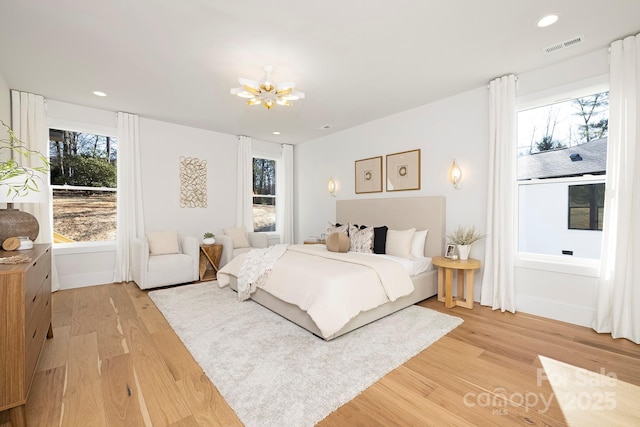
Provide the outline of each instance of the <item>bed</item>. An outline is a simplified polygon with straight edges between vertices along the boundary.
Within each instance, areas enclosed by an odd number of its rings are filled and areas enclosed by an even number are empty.
[[[441,255],[444,249],[446,229],[445,224],[445,198],[440,196],[428,197],[369,199],[339,200],[336,204],[336,222],[341,223],[356,223],[376,226],[385,225],[392,230],[403,230],[411,228],[418,230],[429,229],[424,249],[424,256],[429,257]],[[437,269],[431,267],[428,271],[409,277],[413,287],[413,291],[392,301],[388,300],[374,308],[362,311],[337,330],[326,333],[326,327],[321,330],[311,316],[297,305],[286,302],[259,287],[249,298],[325,340],[330,340],[383,317],[437,294]],[[229,269],[225,266],[219,273],[219,282],[223,285],[229,284],[232,289],[237,290],[237,270]],[[300,247],[298,252],[322,251],[322,248]],[[307,279],[300,277],[299,282],[304,283]],[[282,277],[281,273],[273,276]],[[268,280],[276,280],[272,276]],[[277,272],[274,265],[273,273]],[[378,255],[369,255],[370,258]],[[328,270],[325,264],[324,271]]]

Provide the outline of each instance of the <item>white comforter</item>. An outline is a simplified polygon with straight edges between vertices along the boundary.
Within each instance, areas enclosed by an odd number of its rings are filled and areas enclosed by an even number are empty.
[[[393,260],[368,256],[355,253],[335,253],[327,251],[324,246],[314,245],[289,245],[287,250],[273,266],[269,277],[260,287],[274,296],[284,301],[297,306],[308,313],[325,337],[330,336],[338,331],[360,312],[372,309],[380,305],[411,293],[414,289],[412,281],[402,266]],[[229,284],[231,276],[238,276],[245,256],[239,255],[218,272],[218,282],[221,287]]]

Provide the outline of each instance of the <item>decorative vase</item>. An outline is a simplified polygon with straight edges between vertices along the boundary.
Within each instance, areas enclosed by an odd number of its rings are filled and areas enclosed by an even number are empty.
[[[215,240],[212,236],[211,238],[204,238],[203,240],[203,244],[210,245],[215,244]]]
[[[470,245],[457,245],[457,250],[459,257],[460,260],[468,260],[469,255],[471,247]]]

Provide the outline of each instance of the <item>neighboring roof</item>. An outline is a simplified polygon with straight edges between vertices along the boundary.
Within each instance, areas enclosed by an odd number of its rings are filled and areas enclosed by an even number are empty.
[[[568,148],[541,152],[518,157],[517,170],[518,180],[521,180],[578,176],[586,174],[603,174],[606,172],[607,138],[602,138]],[[573,161],[571,155],[578,155],[582,160]]]

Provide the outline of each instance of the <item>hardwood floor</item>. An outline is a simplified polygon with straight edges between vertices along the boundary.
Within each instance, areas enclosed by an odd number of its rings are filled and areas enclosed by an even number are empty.
[[[386,376],[321,422],[321,426],[524,425],[640,425],[640,346],[629,341],[598,334],[589,329],[524,314],[501,313],[476,305],[473,310],[457,307],[447,311],[434,297],[420,305],[464,318],[464,324]],[[234,413],[207,378],[147,295],[133,283],[104,285],[56,292],[53,296],[54,338],[46,342],[27,404],[27,418],[30,426],[242,426]],[[7,413],[0,413],[0,427],[9,427]]]

